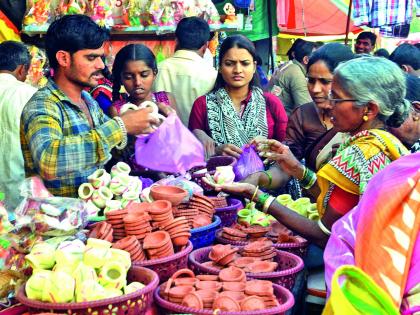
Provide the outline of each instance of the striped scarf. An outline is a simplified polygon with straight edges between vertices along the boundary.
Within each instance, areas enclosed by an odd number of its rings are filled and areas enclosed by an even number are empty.
[[[268,129],[266,111],[266,102],[261,89],[253,87],[251,92],[251,96],[242,114],[238,114],[234,107],[232,100],[224,88],[221,88],[214,92],[211,92],[206,95],[206,101],[208,117],[208,122],[212,138],[216,143],[216,145],[231,144],[241,147],[257,136],[268,137]]]

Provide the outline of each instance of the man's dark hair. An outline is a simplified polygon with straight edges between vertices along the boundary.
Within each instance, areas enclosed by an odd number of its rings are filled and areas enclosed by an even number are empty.
[[[361,32],[358,36],[356,40],[363,39],[369,39],[373,47],[376,43],[377,36],[375,34],[371,32],[365,31],[367,32]]]
[[[420,78],[417,77],[413,75],[407,74],[406,77],[406,88],[407,86],[406,92],[406,96],[405,98],[411,102],[418,101],[420,101]]]
[[[405,43],[397,47],[391,54],[389,59],[397,64],[401,67],[403,65],[407,65],[411,66],[414,70],[416,70],[420,69],[420,50],[411,44]]]
[[[84,49],[99,49],[109,37],[109,31],[104,28],[100,27],[87,16],[78,14],[74,15],[66,15],[54,21],[49,27],[45,38],[46,46],[46,51],[50,66],[55,69],[59,66],[56,57],[56,53],[61,50],[69,52],[71,54]]]
[[[294,53],[295,59],[301,63],[302,63],[305,56],[311,57],[310,56],[315,48],[315,44],[313,42],[303,41],[297,45],[294,51]]]
[[[201,48],[206,42],[210,40],[210,30],[207,22],[203,19],[199,17],[186,17],[181,20],[178,24],[175,32],[178,43],[177,49],[196,50]]]
[[[383,57],[389,59],[390,54],[389,53],[386,49],[382,48],[379,49],[374,52],[375,57],[376,56],[379,57]]]
[[[331,73],[333,73],[338,64],[354,58],[354,55],[352,51],[349,47],[344,45],[340,43],[328,43],[315,51],[311,56],[308,63],[307,67],[308,71],[313,64],[319,61],[323,61]]]
[[[287,54],[289,60],[295,59],[294,58],[294,56],[295,50],[297,46],[298,45],[303,42],[304,42],[304,40],[300,38],[297,38],[293,43],[291,47],[289,49],[286,54]]]
[[[5,41],[0,44],[0,71],[2,70],[9,71],[13,72],[19,65],[23,65],[29,68],[31,60],[30,54],[26,46],[22,43],[15,41]]]

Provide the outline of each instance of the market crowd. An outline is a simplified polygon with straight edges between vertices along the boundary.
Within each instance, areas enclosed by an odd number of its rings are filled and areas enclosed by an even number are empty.
[[[25,83],[31,57],[22,43],[8,41],[0,44],[0,106],[1,128],[0,191],[4,192],[9,210],[19,203],[19,184],[25,177],[40,176],[51,193],[57,196],[77,197],[77,189],[96,169],[109,167],[109,162],[124,161],[133,166],[135,135],[152,133],[159,120],[149,107],[135,111],[125,110],[127,104],[139,105],[146,101],[155,102],[163,116],[176,114],[203,145],[206,158],[216,155],[227,155],[239,158],[245,146],[253,144],[266,163],[266,170],[252,174],[241,182],[228,185],[209,184],[217,191],[223,191],[256,201],[259,206],[287,227],[311,242],[308,266],[326,265],[327,286],[335,270],[342,264],[354,264],[363,268],[392,298],[404,311],[420,303],[420,278],[420,202],[419,198],[420,132],[420,47],[409,44],[401,44],[388,56],[373,56],[376,38],[372,32],[363,32],[357,38],[354,50],[340,43],[319,44],[297,39],[288,53],[289,61],[278,66],[266,86],[261,87],[257,70],[258,57],[253,43],[242,35],[228,36],[221,44],[217,71],[203,59],[210,37],[209,25],[203,20],[194,16],[181,20],[176,29],[176,52],[158,65],[153,51],[143,44],[129,44],[117,53],[111,72],[104,64],[104,43],[109,39],[109,32],[84,15],[67,15],[53,22],[48,29],[45,42],[51,75],[46,86],[38,90]],[[272,195],[276,192],[286,192],[308,196],[317,204],[320,220],[310,220],[283,206]],[[401,265],[393,259],[383,260],[387,252],[393,257],[404,257],[407,261]],[[404,244],[398,235],[404,234]],[[411,210],[405,205],[412,202]]]

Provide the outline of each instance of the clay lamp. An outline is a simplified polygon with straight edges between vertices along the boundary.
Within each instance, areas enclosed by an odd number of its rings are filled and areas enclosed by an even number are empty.
[[[176,186],[154,186],[150,188],[150,194],[154,201],[155,200],[166,200],[171,202],[172,206],[176,206],[180,204],[188,195],[188,193],[186,190]]]
[[[281,233],[285,233],[289,235],[292,235],[292,231],[290,230],[285,226],[281,223],[277,221],[273,221],[270,225],[270,232],[268,233],[272,234],[271,233],[275,235],[277,234],[277,235]]]
[[[221,270],[222,268],[223,267],[216,264],[212,261],[209,261],[201,263],[201,265],[208,268],[217,270]]]
[[[204,226],[211,224],[211,220],[208,216],[204,215],[198,215],[193,221],[193,228],[196,228]]]
[[[187,294],[195,291],[195,288],[191,286],[178,286],[170,289],[169,288],[168,294],[170,301],[175,302],[181,302],[182,300]]]
[[[243,238],[246,238],[247,236],[247,234],[240,230],[232,228],[226,227],[225,227],[222,229],[223,233],[228,234],[232,236]]]
[[[238,282],[245,281],[246,277],[245,272],[241,269],[234,266],[230,266],[230,267],[223,269],[219,272],[219,277],[220,281],[227,282]]]
[[[215,291],[209,290],[199,290],[195,292],[197,294],[202,298],[203,302],[204,308],[211,308],[213,304],[214,300],[218,295],[219,293]]]
[[[196,283],[196,288],[202,290],[207,290],[216,291],[216,292],[220,291],[222,287],[222,283],[215,281],[200,281]]]
[[[231,291],[240,292],[244,292],[246,287],[246,283],[244,282],[223,282],[223,291]]]
[[[218,275],[197,275],[196,278],[201,281],[218,281]]]
[[[228,291],[224,291],[220,293],[219,292],[219,296],[227,296],[233,298],[234,300],[239,302],[243,300],[246,296],[244,292]]]
[[[148,213],[148,212],[150,208],[150,203],[146,202],[139,203],[137,202],[131,202],[126,208],[129,214],[138,215],[142,215]]]
[[[152,216],[156,216],[158,217],[162,215],[166,215],[168,212],[172,212],[172,205],[170,201],[166,200],[159,200],[152,202],[149,207],[149,212]]]
[[[258,258],[250,257],[239,257],[233,261],[233,265],[239,268],[243,268],[250,264],[254,263],[257,259]]]
[[[195,278],[182,277],[184,278],[180,278],[174,279],[174,282],[175,286],[195,286],[197,279]]]
[[[247,272],[256,273],[263,273],[272,272],[277,269],[278,265],[279,264],[275,262],[261,261],[256,261],[256,262],[249,264],[251,265],[246,266]]]
[[[123,210],[116,210],[110,211],[105,213],[107,220],[122,220],[122,218],[129,212],[125,209],[121,209]]]
[[[217,310],[229,312],[238,312],[242,309],[241,308],[238,302],[233,299],[232,297],[226,296],[220,296],[216,297],[213,303],[213,310]]]
[[[146,249],[158,248],[163,246],[170,242],[170,234],[165,231],[157,231],[152,233],[151,233],[146,236],[143,243],[143,248]]]
[[[250,296],[244,299],[240,302],[240,306],[242,311],[252,311],[263,310],[267,307],[266,306],[264,302],[260,297],[256,296]]]
[[[202,300],[201,296],[194,292],[192,292],[188,294],[183,298],[181,305],[184,306],[191,308],[200,310],[204,308],[203,300]]]
[[[191,235],[189,232],[180,232],[182,233],[177,233],[172,235],[171,237],[173,245],[178,246],[184,246],[188,244],[189,239]]]
[[[236,253],[238,250],[238,248],[232,248],[232,249],[224,254],[217,262],[217,264],[222,265],[220,266],[225,266],[229,264],[234,260]]]
[[[273,287],[271,282],[267,280],[250,280],[252,281],[247,281],[245,289],[245,293],[248,295],[265,296],[272,296],[274,291]]]
[[[232,250],[231,245],[226,245],[218,244],[213,246],[208,256],[212,261],[217,263],[227,252],[231,252]]]

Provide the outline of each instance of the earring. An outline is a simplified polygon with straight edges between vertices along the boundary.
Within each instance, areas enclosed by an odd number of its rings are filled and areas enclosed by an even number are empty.
[[[365,115],[362,117],[365,122],[367,122],[369,119],[367,115]]]

